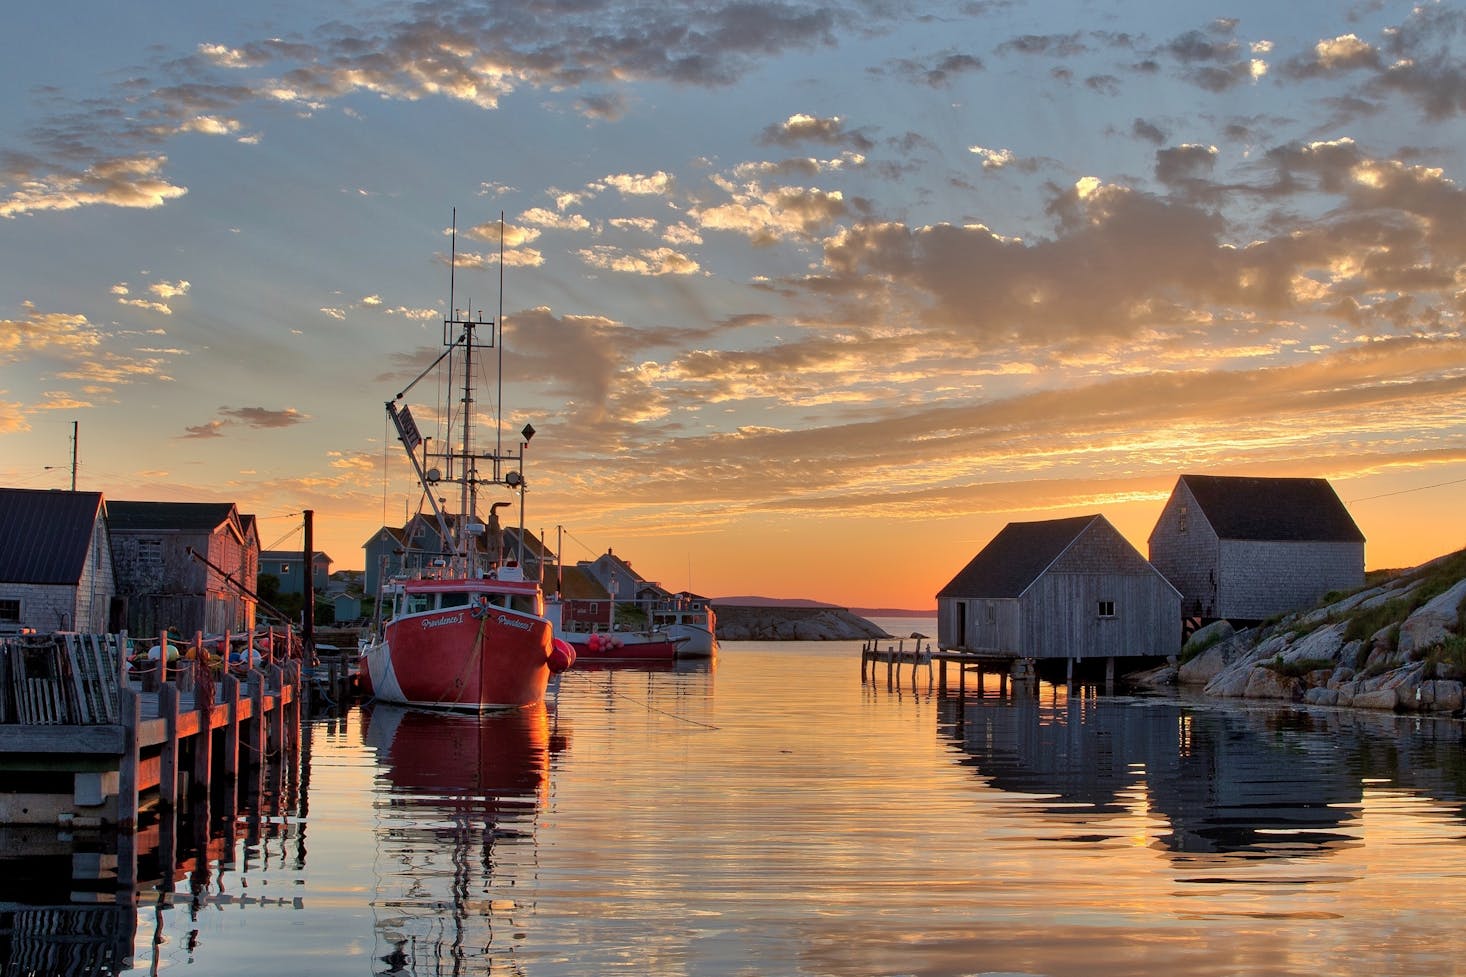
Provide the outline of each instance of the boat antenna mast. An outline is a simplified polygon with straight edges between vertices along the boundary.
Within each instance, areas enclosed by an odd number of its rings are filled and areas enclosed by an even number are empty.
[[[522,472],[525,449],[536,431],[526,423],[515,450],[504,450],[502,426],[503,352],[501,337],[505,222],[500,212],[500,276],[499,319],[490,320],[456,308],[456,207],[453,212],[450,251],[450,309],[443,322],[443,353],[385,406],[426,494],[437,521],[441,540],[453,542],[453,555],[471,565],[477,548],[474,537],[485,529],[477,519],[477,497],[479,484],[503,485],[520,495],[519,562],[524,565],[524,498],[525,484]],[[450,443],[442,452],[425,452],[420,462],[415,449],[424,442],[407,406],[395,406],[409,391],[457,350],[461,350],[464,362],[461,404],[463,432],[460,445],[455,449]],[[475,402],[473,361],[475,351],[498,347],[498,387],[494,415],[496,442],[493,451],[476,451],[473,436]],[[450,527],[433,488],[441,481],[460,483],[460,514],[457,525]],[[446,478],[435,468],[427,468],[429,456],[450,462]],[[490,474],[481,478],[476,461],[490,461]]]

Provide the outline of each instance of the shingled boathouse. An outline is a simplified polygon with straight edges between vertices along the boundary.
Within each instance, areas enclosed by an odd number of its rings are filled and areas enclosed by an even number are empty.
[[[1187,618],[1251,623],[1313,605],[1329,591],[1355,589],[1363,585],[1365,538],[1326,479],[1181,475],[1149,538],[1150,562],[1182,593],[1182,612]]]
[[[1000,659],[1082,659],[1170,655],[1178,650],[1181,635],[1180,594],[1101,514],[1053,520],[1009,523],[938,594],[938,648]]]

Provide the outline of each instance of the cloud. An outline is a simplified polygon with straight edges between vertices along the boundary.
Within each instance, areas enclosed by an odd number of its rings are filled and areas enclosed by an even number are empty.
[[[83,314],[43,313],[27,300],[22,304],[25,314],[25,318],[0,320],[0,361],[13,362],[32,357],[53,357],[72,361],[84,358],[94,353],[104,342],[103,333],[90,323]]]
[[[893,62],[895,72],[909,81],[935,88],[947,87],[961,76],[984,70],[984,64],[977,56],[965,53],[952,52],[927,60],[903,59]]]
[[[0,203],[0,216],[9,218],[46,211],[65,211],[96,204],[128,208],[151,209],[184,195],[186,188],[173,185],[160,176],[166,157],[120,157],[101,160],[78,172],[56,172],[32,174],[11,169],[3,182],[17,186]]]
[[[755,245],[767,245],[793,237],[812,237],[851,212],[842,192],[800,187],[762,187],[752,184],[737,185],[719,178],[716,182],[731,198],[725,203],[690,207],[687,214],[703,230],[731,231],[745,236]]]
[[[700,270],[697,261],[671,248],[666,247],[628,251],[603,245],[580,250],[576,253],[591,267],[648,276],[679,275],[695,274]]]
[[[309,416],[293,408],[277,410],[260,407],[236,407],[221,406],[217,412],[221,417],[201,425],[185,427],[185,434],[177,436],[181,439],[208,439],[226,437],[226,429],[236,424],[252,428],[270,430],[296,426],[310,420]]]
[[[793,146],[808,142],[834,146],[848,146],[862,153],[867,152],[874,148],[874,143],[861,132],[847,129],[843,120],[839,117],[821,118],[802,113],[796,113],[780,123],[766,127],[760,135],[760,141],[766,144],[781,146]]]
[[[240,408],[220,407],[218,413],[224,416],[240,422],[250,427],[262,429],[276,429],[294,426],[309,420],[308,416],[291,407],[281,410],[273,410],[260,407],[244,407]]]
[[[671,174],[659,170],[651,174],[613,174],[604,177],[598,182],[627,196],[666,196],[672,188],[674,180]]]

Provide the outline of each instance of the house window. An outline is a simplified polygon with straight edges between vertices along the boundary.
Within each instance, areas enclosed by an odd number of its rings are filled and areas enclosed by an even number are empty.
[[[159,570],[163,567],[162,552],[162,539],[139,539],[137,543],[138,549],[138,562],[140,567],[147,570]]]
[[[1177,523],[1177,528],[1179,533],[1185,533],[1188,531],[1189,511],[1189,506],[1183,504],[1178,508]]]
[[[279,574],[282,575],[288,574],[290,571],[290,567],[288,563],[282,562],[279,566]]]
[[[1111,618],[1115,617],[1115,602],[1111,600],[1100,600],[1098,603],[1098,616],[1102,618]]]
[[[19,623],[21,619],[21,601],[17,598],[0,598],[0,624],[12,624]]]
[[[994,603],[989,602],[985,604],[985,614],[987,623],[992,624],[996,622],[996,607]]]

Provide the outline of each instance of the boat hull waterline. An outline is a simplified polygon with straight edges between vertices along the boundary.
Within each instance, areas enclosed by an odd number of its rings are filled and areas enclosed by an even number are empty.
[[[370,693],[380,701],[424,707],[484,711],[516,708],[542,701],[556,658],[551,625],[547,620],[495,607],[477,615],[474,608],[462,606],[407,616],[387,623],[382,640],[367,649],[362,660]]]

